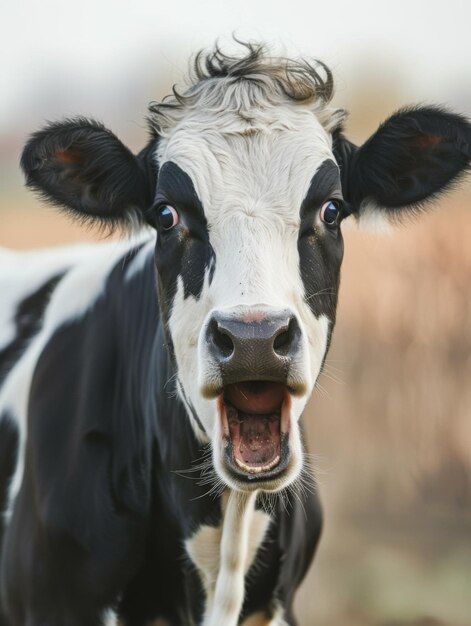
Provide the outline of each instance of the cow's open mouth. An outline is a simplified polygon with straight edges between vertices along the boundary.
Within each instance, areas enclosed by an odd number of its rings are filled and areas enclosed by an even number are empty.
[[[225,443],[224,455],[227,463],[232,472],[246,480],[266,479],[277,476],[285,469],[288,462],[288,443],[290,408],[290,396],[285,385],[266,381],[246,381],[225,386],[219,402],[223,436]]]

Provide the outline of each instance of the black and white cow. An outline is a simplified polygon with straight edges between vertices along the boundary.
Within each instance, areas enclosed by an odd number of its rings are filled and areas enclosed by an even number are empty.
[[[331,107],[332,76],[325,66],[270,57],[262,47],[249,46],[246,56],[234,59],[218,51],[197,58],[192,82],[187,90],[150,107],[151,138],[136,157],[101,123],[80,118],[49,125],[28,141],[21,161],[29,186],[79,218],[113,225],[150,225],[139,240],[24,255],[4,251],[1,256],[0,401],[0,505],[2,509],[1,626],[96,626],[104,624],[189,626],[294,625],[293,596],[311,561],[320,534],[321,514],[312,479],[306,472],[300,417],[322,368],[334,326],[343,248],[341,229],[342,220],[372,216],[392,220],[417,209],[455,182],[470,162],[471,127],[464,118],[435,107],[410,108],[396,113],[359,149],[342,135],[344,112]]]

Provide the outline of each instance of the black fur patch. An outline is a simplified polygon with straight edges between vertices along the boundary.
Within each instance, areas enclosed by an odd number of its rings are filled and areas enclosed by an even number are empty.
[[[0,626],[6,625],[6,618],[4,614],[4,608],[1,601],[2,597],[2,565],[3,545],[6,522],[4,515],[8,505],[9,488],[13,477],[17,461],[19,436],[17,424],[10,414],[6,412],[0,415]]]
[[[312,179],[310,187],[300,209],[301,223],[298,245],[301,275],[305,291],[305,298],[315,316],[326,315],[332,323],[331,330],[335,321],[340,275],[340,268],[343,256],[343,240],[339,226],[318,226],[317,221],[317,216],[324,202],[332,198],[341,200],[341,186],[338,166],[331,160],[326,160],[321,165]]]
[[[168,320],[176,291],[178,277],[182,278],[184,289],[184,297],[199,298],[203,288],[205,273],[209,267],[211,280],[216,262],[214,252],[210,244],[208,226],[203,207],[190,178],[179,166],[172,162],[167,162],[162,165],[159,174],[156,195],[153,210],[153,222],[158,231],[156,251],[156,264],[158,275],[159,299],[164,318]],[[165,205],[172,205],[179,213],[179,223],[169,231],[163,231],[158,229],[158,209]]]
[[[7,413],[0,415],[0,526],[2,519],[2,514],[5,510],[7,503],[8,487],[16,465],[18,441],[18,429],[14,419]],[[1,532],[0,534],[0,549],[1,547]]]

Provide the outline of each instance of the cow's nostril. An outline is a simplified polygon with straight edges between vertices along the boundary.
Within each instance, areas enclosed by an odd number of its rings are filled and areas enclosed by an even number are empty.
[[[235,348],[234,343],[229,334],[220,328],[218,322],[214,319],[210,324],[210,335],[214,344],[218,349],[223,357],[230,357],[233,353]]]
[[[293,316],[289,322],[288,327],[281,328],[279,332],[276,336],[273,343],[273,349],[275,353],[279,356],[286,356],[290,353],[294,339],[295,339],[296,331],[298,327],[296,320]]]
[[[284,309],[245,310],[240,308],[229,312],[215,311],[210,319],[206,328],[206,340],[207,352],[214,375],[219,368],[222,386],[243,381],[265,381],[286,383],[292,364],[301,352],[301,330],[296,317],[291,311]]]

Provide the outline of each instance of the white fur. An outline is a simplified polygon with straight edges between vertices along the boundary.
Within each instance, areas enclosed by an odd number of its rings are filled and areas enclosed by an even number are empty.
[[[208,437],[205,431],[203,431],[198,423],[195,419],[191,408],[188,404],[186,397],[181,386],[181,382],[177,378],[176,384],[176,388],[180,398],[187,412],[191,425],[196,436],[198,440],[203,444],[209,443]]]
[[[231,491],[229,497],[225,513],[221,540],[220,561],[212,606],[209,606],[210,612],[205,617],[203,622],[204,626],[237,626],[239,616],[244,599],[246,563],[248,559],[248,538],[251,519],[254,511],[256,492],[249,494]]]
[[[26,439],[27,409],[30,387],[37,361],[47,343],[54,332],[62,323],[79,318],[91,307],[101,294],[108,274],[117,261],[126,254],[128,250],[136,245],[136,241],[124,241],[73,249],[64,253],[64,259],[80,258],[81,262],[71,269],[55,289],[45,313],[43,325],[38,335],[34,338],[26,351],[10,372],[0,390],[0,416],[4,413],[11,415],[17,422],[19,434],[19,453],[17,467],[10,486],[8,515],[21,485],[24,465],[24,448]],[[59,266],[51,261],[51,265],[56,268]]]
[[[224,585],[234,583],[239,588],[244,585],[244,579],[253,562],[270,523],[270,517],[265,513],[254,509],[254,500],[243,498],[241,503],[240,498],[233,492],[226,492],[222,499],[222,522],[220,527],[202,526],[186,543],[186,549],[192,561],[199,572],[206,595],[206,605],[204,626],[216,623],[214,615],[222,609],[215,606],[224,604],[224,599],[226,592]],[[234,557],[233,551],[238,552],[238,544],[234,543],[235,539],[240,539],[246,548],[245,558],[241,552]],[[229,582],[218,582],[220,576],[228,578]],[[217,584],[219,584],[219,596],[215,597]],[[233,610],[233,619],[238,617]],[[224,625],[232,622],[223,621]],[[227,615],[224,620],[231,619]],[[223,569],[227,574],[222,574]]]
[[[222,526],[218,528],[202,527],[195,536],[186,542],[187,551],[200,573],[206,594],[206,608],[202,626],[237,626],[244,598],[245,586],[245,577],[269,526],[270,518],[265,513],[255,510],[256,492],[248,494],[231,490],[224,501]]]
[[[361,229],[374,234],[384,234],[392,232],[392,224],[390,218],[389,220],[385,210],[377,206],[374,202],[370,201],[363,203],[359,212],[358,224]]]
[[[15,331],[14,316],[19,303],[37,290],[50,279],[59,274],[64,272],[85,259],[96,250],[96,246],[84,245],[73,246],[23,252],[16,251],[0,248],[0,292],[1,296],[0,311],[0,350],[8,345],[15,337]]]
[[[141,249],[137,254],[130,264],[126,272],[126,280],[130,280],[142,271],[145,265],[148,260],[153,254],[155,246],[155,237],[153,236],[145,243]]]
[[[117,615],[115,611],[111,609],[107,609],[104,611],[103,620],[103,626],[118,626],[118,619]]]

